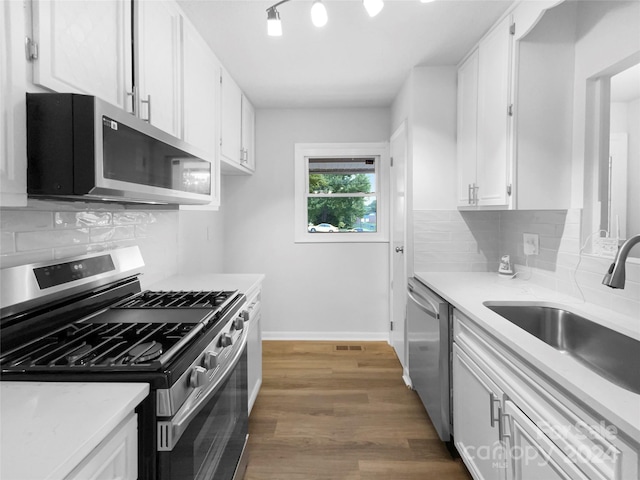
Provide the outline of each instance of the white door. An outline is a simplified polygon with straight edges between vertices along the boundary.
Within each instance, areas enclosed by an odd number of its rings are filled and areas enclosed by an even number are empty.
[[[242,115],[242,91],[233,79],[223,67],[221,70],[221,101],[220,150],[222,158],[233,164],[239,165],[240,163],[242,144],[241,133]]]
[[[182,70],[181,46],[182,14],[173,2],[159,0],[135,2],[138,13],[136,21],[137,29],[136,33],[137,53],[136,63],[137,69],[136,81],[138,90],[139,117],[149,121],[153,125],[178,138],[182,138],[182,100],[181,96],[182,86],[181,80]]]
[[[478,205],[508,205],[507,186],[508,182],[509,142],[509,131],[511,119],[508,112],[510,100],[510,62],[513,37],[510,32],[511,18],[507,17],[479,44],[478,89],[478,127],[477,180],[478,188],[477,195]]]
[[[458,185],[458,206],[464,207],[474,205],[474,188],[477,178],[476,166],[477,160],[477,126],[478,120],[477,116],[478,106],[478,51],[477,48],[459,69],[457,75],[458,82],[457,91],[457,163]]]
[[[57,92],[70,92],[94,95],[121,108],[131,111],[131,105],[127,94],[132,89],[131,28],[131,2],[127,0],[90,2],[84,1],[39,0],[33,2],[34,37],[38,44],[38,57],[34,64],[34,82]]]
[[[393,135],[390,144],[390,152],[392,160],[391,175],[391,227],[390,256],[391,273],[390,286],[391,290],[390,295],[391,303],[390,308],[391,322],[390,341],[403,367],[405,378],[408,378],[408,365],[406,351],[406,306],[407,284],[406,239],[406,173],[407,139],[406,126],[404,122]]]

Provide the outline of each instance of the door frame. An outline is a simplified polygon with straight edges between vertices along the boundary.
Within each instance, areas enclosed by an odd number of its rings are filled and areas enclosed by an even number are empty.
[[[406,293],[408,274],[408,261],[409,251],[407,243],[408,235],[408,222],[410,193],[408,187],[409,147],[409,135],[407,122],[405,119],[393,133],[390,139],[389,151],[392,164],[389,177],[390,181],[389,195],[390,201],[389,244],[389,344],[394,348],[394,341],[392,328],[396,303],[394,299],[394,291],[399,287],[401,291],[403,318],[402,336],[404,336],[402,354],[398,355],[403,368],[403,379],[407,386],[411,386],[408,364],[408,354],[406,346]],[[396,171],[393,167],[393,142],[404,137],[404,180],[403,178],[405,200],[404,205],[404,218],[403,239],[395,239],[395,207],[396,201],[395,194]],[[401,243],[404,249],[402,256],[404,277],[400,286],[398,280],[394,278],[395,267],[394,263],[397,257],[395,249],[397,243]]]

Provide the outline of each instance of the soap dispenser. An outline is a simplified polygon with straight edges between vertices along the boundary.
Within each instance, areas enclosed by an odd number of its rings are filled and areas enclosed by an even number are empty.
[[[503,255],[500,260],[500,263],[499,267],[498,272],[500,275],[513,275],[513,271],[511,266],[510,257],[509,255]]]

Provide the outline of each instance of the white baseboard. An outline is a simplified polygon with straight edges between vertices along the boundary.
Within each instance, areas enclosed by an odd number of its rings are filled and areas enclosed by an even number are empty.
[[[282,340],[315,341],[389,341],[389,332],[276,332],[262,331],[262,340]]]

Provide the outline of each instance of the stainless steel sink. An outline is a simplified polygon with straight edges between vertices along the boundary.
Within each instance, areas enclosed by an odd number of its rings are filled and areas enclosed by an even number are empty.
[[[640,341],[617,332],[564,309],[540,305],[491,302],[484,302],[485,306],[557,350],[571,356],[608,380],[630,391],[640,394]]]

